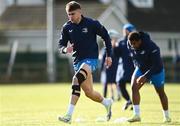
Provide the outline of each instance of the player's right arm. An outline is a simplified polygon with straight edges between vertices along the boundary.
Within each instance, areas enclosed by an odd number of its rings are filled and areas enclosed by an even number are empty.
[[[65,24],[61,30],[60,37],[60,39],[58,45],[59,48],[59,52],[64,54],[69,53],[69,51],[73,50],[73,48],[69,49],[70,48],[67,48],[68,41],[70,40],[69,37],[68,30]]]

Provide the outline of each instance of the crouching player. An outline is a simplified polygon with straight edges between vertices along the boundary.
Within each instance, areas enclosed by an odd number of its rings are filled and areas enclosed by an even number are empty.
[[[127,120],[130,122],[134,122],[141,121],[140,114],[140,106],[139,108],[140,102],[140,95],[139,91],[141,87],[146,83],[144,82],[150,81],[151,84],[153,84],[156,91],[160,99],[163,110],[164,120],[164,122],[171,122],[171,120],[169,116],[168,105],[168,99],[164,90],[164,83],[165,75],[162,60],[160,56],[160,50],[158,46],[153,42],[148,34],[143,32],[133,32],[129,34],[128,39],[128,48],[132,55],[133,61],[136,67],[132,76],[131,82],[132,92],[132,96],[133,106],[134,116],[131,118]]]

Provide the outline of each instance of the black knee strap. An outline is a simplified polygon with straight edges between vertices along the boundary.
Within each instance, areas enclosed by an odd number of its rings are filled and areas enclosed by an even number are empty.
[[[76,74],[77,75],[75,75],[78,80],[79,85],[81,85],[83,81],[85,81],[87,79],[87,74],[86,70],[85,70],[81,68]],[[86,75],[86,76],[83,75],[85,74],[83,74],[79,71],[83,71]]]
[[[86,70],[81,68],[79,71],[83,71],[86,75],[86,78],[88,74]]]
[[[79,97],[80,96],[80,92],[81,90],[79,85],[72,85],[72,94],[78,96]]]

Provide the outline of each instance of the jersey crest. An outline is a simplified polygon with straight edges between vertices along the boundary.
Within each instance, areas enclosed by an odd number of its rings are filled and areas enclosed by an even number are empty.
[[[82,28],[82,32],[85,33],[89,32],[88,31],[88,28]]]

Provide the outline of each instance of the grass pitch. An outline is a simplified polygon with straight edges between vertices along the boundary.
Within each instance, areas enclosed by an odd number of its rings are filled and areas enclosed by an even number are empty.
[[[23,85],[0,85],[0,126],[58,126],[69,125],[58,121],[58,116],[62,115],[66,112],[67,106],[69,102],[69,96],[71,93],[70,88],[71,88],[70,84],[62,84],[51,84],[29,85],[31,84]],[[115,120],[123,120],[131,116],[133,112],[130,110],[122,111],[122,107],[125,101],[122,99],[118,102],[114,102],[112,109],[113,114],[112,119],[108,122],[98,122],[94,121],[99,117],[106,115],[105,108],[101,104],[93,102],[85,97],[84,93],[81,93],[81,97],[75,109],[73,117],[73,121],[71,125],[76,126],[116,126],[121,125],[126,126],[130,125],[137,126],[151,126],[180,125],[180,84],[166,84],[165,89],[169,99],[169,105],[172,122],[168,124],[163,124],[162,121],[163,117],[160,103],[159,99],[152,85],[148,84],[141,88],[141,115],[142,121],[139,123],[133,123],[123,122],[115,123]],[[102,93],[102,85],[98,84],[94,84],[94,89]],[[128,86],[129,92],[130,90],[130,86]]]

